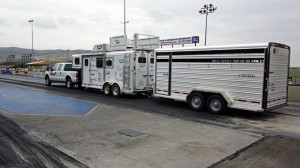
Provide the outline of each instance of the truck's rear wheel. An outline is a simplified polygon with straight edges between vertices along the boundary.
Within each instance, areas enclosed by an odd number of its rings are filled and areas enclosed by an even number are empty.
[[[70,89],[73,88],[74,84],[73,84],[71,79],[69,78],[67,78],[66,83],[66,87]]]
[[[51,86],[51,82],[52,83],[47,75],[45,79],[45,83],[47,86]]]
[[[196,111],[204,109],[205,105],[205,99],[203,95],[199,93],[191,93],[193,94],[189,96],[189,106],[194,110],[198,110]]]
[[[108,96],[111,95],[111,86],[109,84],[105,84],[103,89],[104,91],[104,95]]]
[[[227,109],[227,106],[225,100],[219,95],[211,95],[208,99],[207,104],[207,108],[208,106],[209,111],[215,114],[220,114],[224,113]]]
[[[120,86],[119,88],[118,84],[114,84],[112,87],[112,95],[115,97],[119,97],[120,95]]]

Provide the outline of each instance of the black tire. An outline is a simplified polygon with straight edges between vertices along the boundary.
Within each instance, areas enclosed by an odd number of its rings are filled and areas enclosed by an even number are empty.
[[[212,95],[208,98],[207,103],[207,107],[210,112],[214,114],[222,114],[226,112],[227,108],[227,104],[225,100],[219,95]]]
[[[79,88],[81,88],[82,84],[80,83],[78,83],[77,86]]]
[[[118,84],[114,84],[112,87],[112,95],[115,97],[119,97],[120,95],[120,86],[119,88]]]
[[[45,80],[45,84],[48,86],[51,86],[51,82],[52,83],[49,77],[50,76],[46,76]]]
[[[66,81],[66,87],[70,89],[73,88],[74,85],[71,79],[69,78],[67,78]]]
[[[192,109],[197,111],[202,110],[205,108],[205,98],[202,94],[198,93],[192,93],[189,97],[189,101],[188,99],[189,105]]]
[[[111,90],[112,90],[110,85],[109,84],[105,84],[103,88],[104,95],[109,96],[111,95]]]

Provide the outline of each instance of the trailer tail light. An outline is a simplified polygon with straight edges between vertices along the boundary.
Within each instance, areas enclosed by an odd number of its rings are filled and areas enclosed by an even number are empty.
[[[76,78],[78,78],[78,73],[76,73]]]
[[[136,67],[134,65],[134,70],[136,70]]]

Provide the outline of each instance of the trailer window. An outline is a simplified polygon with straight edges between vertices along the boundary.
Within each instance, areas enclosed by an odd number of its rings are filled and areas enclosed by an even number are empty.
[[[139,57],[138,59],[138,63],[146,63],[146,57]]]
[[[96,67],[99,68],[103,68],[103,58],[96,58]]]
[[[154,58],[151,58],[150,61],[151,64],[154,64]]]
[[[88,59],[85,59],[85,66],[88,66]]]
[[[79,58],[75,58],[75,62],[74,60],[75,64],[79,64]]]
[[[106,62],[106,66],[112,66],[112,60],[107,60]]]

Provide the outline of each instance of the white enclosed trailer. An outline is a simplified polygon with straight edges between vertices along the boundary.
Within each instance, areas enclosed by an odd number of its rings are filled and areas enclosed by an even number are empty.
[[[279,43],[267,43],[265,44],[237,45],[182,48],[160,49],[155,49],[155,75],[154,96],[161,98],[165,98],[189,102],[190,107],[197,111],[206,107],[213,113],[222,113],[228,108],[233,108],[254,111],[264,111],[287,105],[289,64],[290,52],[290,47]]]
[[[94,88],[103,90],[105,95],[109,95],[111,94],[116,97],[123,93],[127,94],[142,93],[152,93],[154,81],[154,49],[159,47],[159,38],[154,36],[135,34],[134,37],[133,44],[127,45],[127,51],[109,51],[107,50],[124,49],[125,41],[124,44],[119,41],[124,40],[121,36],[111,38],[111,46],[103,45],[99,50],[99,45],[95,45],[93,52],[88,54],[74,55],[73,60],[73,67],[81,68],[82,80],[82,86],[88,88]],[[77,63],[82,64],[76,66],[76,59],[81,59]],[[141,36],[146,36],[146,38],[141,38]],[[94,52],[96,47],[97,51]]]
[[[122,51],[118,52],[99,53],[91,54],[81,54],[83,64],[82,67],[82,86],[88,88],[94,88],[98,89],[103,90],[105,95],[112,95],[117,97],[123,93],[129,94],[147,92],[152,92],[153,88],[154,78],[154,56],[153,52],[139,51]]]

